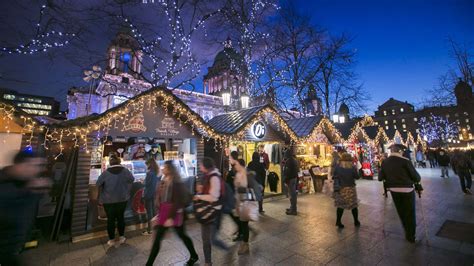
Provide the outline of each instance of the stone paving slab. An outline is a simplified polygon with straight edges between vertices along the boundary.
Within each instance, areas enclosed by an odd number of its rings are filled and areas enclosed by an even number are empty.
[[[251,251],[249,255],[237,256],[238,245],[231,240],[231,235],[236,230],[229,217],[224,217],[223,225],[220,236],[232,248],[227,252],[213,248],[213,265],[371,265],[474,265],[474,245],[436,236],[439,229],[446,219],[468,222],[474,222],[474,197],[461,194],[458,177],[454,176],[448,179],[439,178],[439,169],[419,169],[425,191],[421,199],[417,199],[417,238],[421,240],[416,245],[405,242],[403,230],[390,196],[383,198],[381,184],[376,181],[361,180],[356,183],[360,201],[359,216],[362,226],[358,228],[354,227],[350,211],[345,211],[342,222],[346,225],[342,230],[335,227],[335,207],[332,199],[322,194],[300,196],[298,200],[299,216],[286,216],[284,210],[290,205],[287,199],[273,200],[265,204],[265,214],[258,223],[250,223],[255,232],[251,234],[250,243]],[[137,232],[127,232],[128,238],[126,244],[116,247],[107,247],[105,238],[72,244],[40,243],[40,248],[24,251],[21,256],[30,265],[65,265],[69,266],[84,265],[144,265],[151,246],[151,236],[142,236]],[[189,256],[184,246],[170,229],[163,243],[155,265],[183,265]],[[187,223],[187,230],[192,238],[199,256],[203,258],[199,223]]]

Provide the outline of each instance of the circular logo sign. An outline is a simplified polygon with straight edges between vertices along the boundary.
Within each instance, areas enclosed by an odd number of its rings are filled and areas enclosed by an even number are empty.
[[[259,121],[259,122],[254,123],[252,127],[252,132],[255,137],[259,139],[263,138],[264,137],[266,132],[266,128],[264,123]]]

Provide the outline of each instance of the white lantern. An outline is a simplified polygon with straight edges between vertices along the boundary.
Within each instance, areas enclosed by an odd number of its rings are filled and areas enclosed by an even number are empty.
[[[221,95],[222,97],[223,105],[226,106],[230,106],[231,100],[231,94],[229,90],[227,89],[225,90],[223,90]]]

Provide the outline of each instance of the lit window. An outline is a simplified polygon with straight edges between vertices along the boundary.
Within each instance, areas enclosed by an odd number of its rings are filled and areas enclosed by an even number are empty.
[[[396,110],[392,109],[392,115],[395,115],[395,111]]]
[[[466,123],[469,123],[469,119],[467,119],[469,118],[465,119]]]
[[[389,128],[389,126],[384,127],[386,128],[387,131]]]
[[[396,125],[392,126],[395,128],[393,129],[397,129],[397,126]]]
[[[393,120],[393,124],[396,124],[398,122],[395,120]]]
[[[416,132],[417,133],[419,133],[419,129],[417,127]]]
[[[406,128],[406,124],[402,124],[402,127],[405,128]]]
[[[388,121],[385,121],[385,124],[388,124]]]
[[[5,94],[4,97],[4,99],[10,100],[14,100],[15,99],[15,95],[7,94]]]
[[[470,129],[470,125],[467,125],[466,127],[469,131]]]
[[[403,124],[405,121],[405,119],[400,120],[402,121]]]
[[[404,108],[400,108],[400,112],[404,112]]]
[[[407,132],[407,130],[405,129],[403,129],[403,132]]]
[[[417,117],[414,117],[413,119],[415,122],[418,121]]]
[[[385,109],[383,112],[384,116],[387,116],[387,111]]]

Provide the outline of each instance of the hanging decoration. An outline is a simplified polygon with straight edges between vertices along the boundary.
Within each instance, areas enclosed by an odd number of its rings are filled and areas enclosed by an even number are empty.
[[[318,136],[322,134],[326,136],[327,138],[332,140],[330,141],[334,144],[339,143],[343,143],[344,141],[342,136],[340,132],[339,132],[331,121],[325,117],[324,116],[321,120],[308,136],[300,138],[299,142],[301,143],[314,142],[318,142],[319,140]]]

